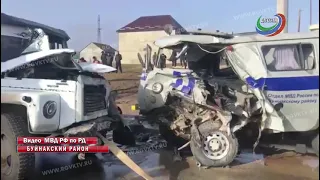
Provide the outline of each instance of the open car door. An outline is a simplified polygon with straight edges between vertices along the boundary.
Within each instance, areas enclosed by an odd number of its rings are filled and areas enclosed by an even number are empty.
[[[140,92],[144,92],[143,88],[144,89],[146,85],[146,81],[148,74],[153,68],[151,62],[151,54],[152,50],[151,46],[147,44],[145,50],[144,48],[145,52],[144,59],[140,53],[137,54],[139,61],[142,67],[142,72],[140,76],[140,82],[138,90],[138,100],[140,107],[142,107],[143,110],[145,105],[146,106],[145,98],[142,96],[145,96],[145,94]]]
[[[137,53],[138,59],[142,67],[142,72],[140,80],[141,80],[140,84],[145,82],[142,81],[145,81],[148,73],[149,72],[153,69],[151,62],[151,54],[152,50],[151,46],[147,44],[145,50],[144,48],[145,52],[144,59],[139,52],[138,55]]]

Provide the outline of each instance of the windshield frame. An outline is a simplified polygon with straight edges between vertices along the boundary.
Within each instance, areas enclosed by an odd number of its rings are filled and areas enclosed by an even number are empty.
[[[1,34],[1,48],[3,52],[7,52],[2,54],[1,58],[1,62],[6,62],[20,56],[48,49],[66,49],[68,48],[67,41],[63,38],[58,38],[60,37],[45,34],[42,29],[29,29],[25,30],[20,28],[18,33],[14,33],[11,31],[5,32]],[[41,42],[40,45],[37,41]]]

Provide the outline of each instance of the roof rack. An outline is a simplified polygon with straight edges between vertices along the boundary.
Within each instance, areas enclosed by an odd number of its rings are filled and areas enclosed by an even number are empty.
[[[69,40],[70,38],[66,32],[60,29],[58,29],[42,24],[32,21],[20,18],[5,14],[6,13],[1,13],[1,24],[4,24],[16,26],[20,26],[32,28],[39,28],[43,30],[46,34],[56,36],[60,38],[62,38],[66,40]]]
[[[199,29],[195,31],[190,31],[186,32],[189,34],[198,35],[209,35],[217,37],[225,38],[226,39],[230,39],[234,37],[234,35],[232,34],[221,32],[218,30],[214,32],[204,31],[203,31],[200,29]]]

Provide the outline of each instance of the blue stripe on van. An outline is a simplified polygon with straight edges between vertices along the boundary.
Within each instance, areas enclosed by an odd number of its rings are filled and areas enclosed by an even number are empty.
[[[179,90],[185,94],[185,95],[190,94],[190,92],[194,89],[196,81],[195,78],[191,77],[189,77],[188,79],[187,77],[188,83],[187,85],[183,85],[183,80],[185,79],[180,78],[175,80],[175,82],[171,84],[172,87],[178,90]]]
[[[177,88],[183,84],[183,79],[179,78],[180,79],[176,79],[175,83],[173,83],[171,84],[173,88]]]
[[[191,77],[189,77],[188,80],[188,85],[187,86],[183,86],[181,90],[181,92],[182,92],[186,95],[190,93],[194,88],[195,84],[195,78]]]
[[[249,85],[254,88],[262,88],[265,83],[265,90],[274,91],[284,91],[305,90],[315,90],[319,89],[319,76],[305,76],[303,77],[288,77],[270,78],[255,80],[251,77],[247,78],[246,80],[248,85]]]
[[[173,72],[173,76],[176,77],[181,77],[182,76],[181,73],[182,72],[174,71]]]
[[[142,73],[140,79],[140,80],[145,81],[147,78],[147,73]]]

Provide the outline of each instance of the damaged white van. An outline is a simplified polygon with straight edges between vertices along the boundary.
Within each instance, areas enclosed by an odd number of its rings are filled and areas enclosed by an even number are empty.
[[[146,116],[152,121],[156,121],[176,135],[185,139],[190,143],[192,153],[200,165],[208,167],[226,166],[232,162],[237,155],[238,147],[237,132],[252,124],[257,124],[248,128],[256,127],[258,133],[256,145],[262,133],[300,132],[308,135],[309,142],[304,143],[311,146],[318,152],[319,135],[318,131],[319,123],[319,30],[305,33],[291,33],[281,34],[274,37],[266,37],[258,35],[234,37],[232,34],[195,32],[191,34],[168,36],[157,40],[154,44],[160,47],[158,57],[166,49],[179,51],[175,58],[186,58],[190,69],[173,69],[165,68],[161,69],[156,66],[151,70],[145,69],[141,77],[138,99],[140,113]]]

